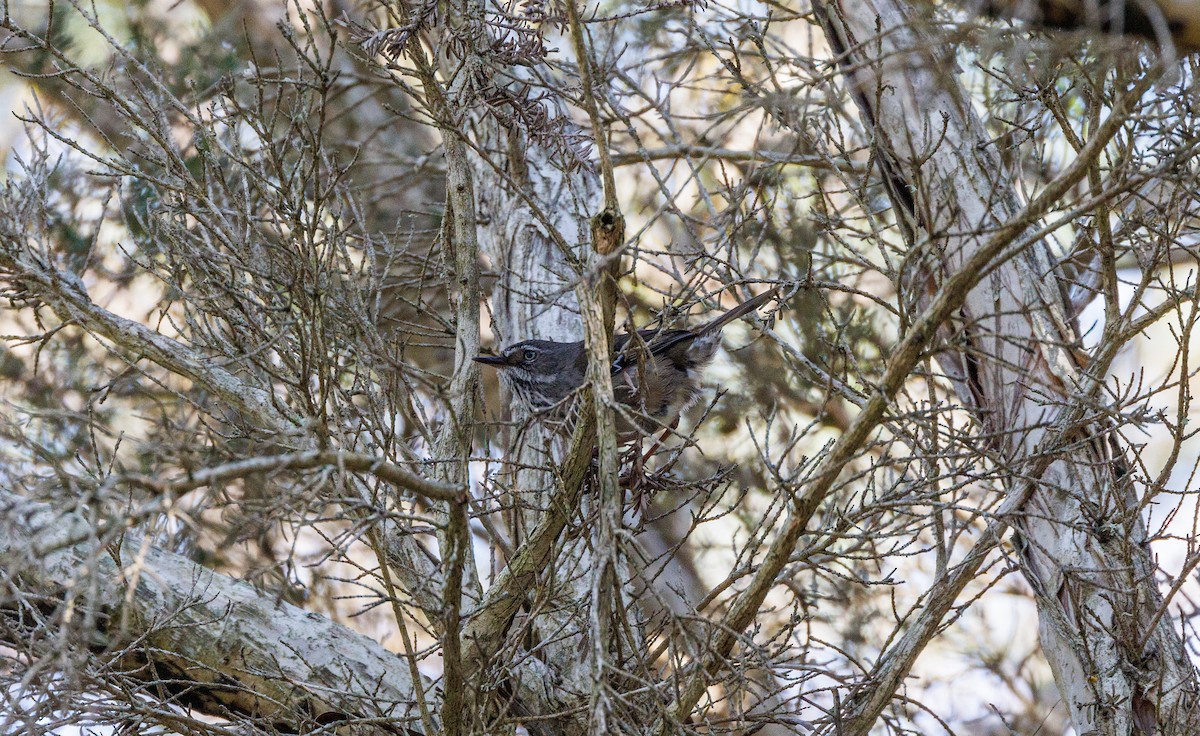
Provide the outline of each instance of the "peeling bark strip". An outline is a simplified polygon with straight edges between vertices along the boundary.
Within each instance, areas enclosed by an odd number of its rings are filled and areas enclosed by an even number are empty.
[[[1071,327],[1073,312],[1058,282],[1049,243],[1041,239],[993,272],[965,298],[956,343],[971,351],[938,353],[939,363],[954,382],[959,399],[972,410],[998,453],[1035,483],[1023,515],[1016,518],[1024,572],[1037,597],[1042,644],[1078,734],[1200,734],[1196,674],[1168,617],[1157,615],[1164,603],[1154,581],[1154,567],[1134,491],[1118,469],[1122,448],[1111,446],[1101,415],[1082,425],[1074,451],[1043,460],[1051,428],[1073,407],[1071,399],[1088,381],[1070,349],[1079,342]],[[939,44],[914,26],[905,6],[893,0],[843,0],[816,3],[827,35],[845,70],[857,103],[872,126],[897,215],[912,248],[932,241],[934,255],[910,256],[910,262],[933,264],[916,275],[923,280],[922,301],[928,301],[991,240],[990,232],[1011,222],[1020,209],[996,153],[953,75],[934,52]],[[865,733],[885,703],[877,697],[874,707],[859,711],[853,733]],[[900,659],[901,678],[919,649]],[[1026,485],[1014,478],[1010,494]],[[1061,397],[1061,403],[1047,403],[1046,396]],[[1096,531],[1116,525],[1115,534]],[[859,706],[872,695],[860,692]],[[1108,122],[1121,120],[1118,108]]]
[[[327,618],[265,596],[250,584],[222,575],[127,535],[118,548],[94,537],[94,524],[81,514],[62,510],[0,490],[0,564],[5,579],[20,578],[24,586],[64,603],[75,621],[91,621],[107,651],[119,652],[121,666],[149,686],[175,693],[181,705],[207,705],[206,710],[255,716],[284,731],[305,733],[324,723],[383,718],[414,733],[425,733],[417,717],[413,683],[402,660],[375,642]],[[154,650],[150,667],[142,651]]]

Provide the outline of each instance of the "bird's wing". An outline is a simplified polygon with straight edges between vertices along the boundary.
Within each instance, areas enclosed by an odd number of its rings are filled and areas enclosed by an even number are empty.
[[[650,355],[656,357],[665,355],[674,348],[680,345],[692,342],[698,335],[690,330],[668,330],[662,331],[650,329],[638,330],[639,338],[647,345]],[[616,375],[636,363],[636,351],[626,350],[631,336],[626,333],[616,337],[614,341],[614,352],[616,356],[612,365],[612,374]]]
[[[686,351],[681,352],[675,350],[680,346],[688,346],[697,339],[715,336],[728,323],[754,311],[776,296],[779,290],[777,286],[736,306],[695,330],[639,330],[638,335],[648,346],[650,355],[657,357],[667,356],[681,368],[688,369]],[[616,375],[626,369],[635,362],[636,353],[626,350],[631,336],[627,333],[615,337],[613,351],[616,356],[612,365],[612,374]]]

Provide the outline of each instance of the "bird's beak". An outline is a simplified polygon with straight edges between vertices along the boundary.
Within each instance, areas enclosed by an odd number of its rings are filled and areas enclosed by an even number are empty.
[[[474,361],[481,364],[494,366],[497,367],[507,367],[508,364],[503,356],[485,355],[480,355],[473,358]]]

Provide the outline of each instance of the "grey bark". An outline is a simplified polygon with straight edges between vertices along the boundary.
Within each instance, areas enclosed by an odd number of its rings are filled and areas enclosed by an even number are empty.
[[[498,346],[530,338],[570,341],[581,339],[582,328],[575,288],[579,281],[578,264],[586,255],[589,213],[601,208],[599,179],[590,170],[567,174],[536,147],[526,148],[518,133],[509,134],[492,121],[476,120],[473,128],[490,160],[472,156],[481,229],[480,250],[502,275],[491,300]],[[536,655],[545,665],[539,680],[522,671],[515,680],[521,698],[544,713],[568,712],[552,721],[552,728],[566,734],[588,732],[588,713],[578,710],[593,688],[591,667],[578,646],[586,637],[592,558],[591,541],[585,533],[558,545],[555,541],[570,518],[580,519],[578,488],[559,493],[564,463],[571,453],[564,433],[530,418],[510,403],[510,414],[519,426],[510,436],[509,456],[520,468],[499,480],[521,507],[515,519],[515,540],[532,546],[531,568],[510,571],[504,580],[524,578],[522,596],[531,595],[536,585],[540,596],[556,600],[530,622],[540,643]],[[488,597],[477,614],[487,627],[470,627],[468,634],[486,639],[480,628],[497,629],[506,618],[487,611]],[[573,508],[553,508],[551,499],[565,499]]]
[[[404,661],[375,642],[327,618],[264,595],[250,584],[214,572],[124,532],[125,517],[117,514],[97,525],[96,510],[84,506],[62,509],[0,490],[0,578],[28,594],[38,592],[72,612],[61,625],[86,627],[85,637],[115,656],[114,666],[163,689],[188,683],[182,704],[202,704],[205,710],[225,709],[300,731],[347,718],[386,718],[415,732],[426,733],[417,716],[413,682]],[[15,599],[1,600],[4,608],[22,605]]]

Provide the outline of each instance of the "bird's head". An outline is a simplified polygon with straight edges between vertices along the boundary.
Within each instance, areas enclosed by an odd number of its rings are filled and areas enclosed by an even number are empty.
[[[565,343],[542,340],[526,340],[503,349],[498,355],[480,355],[474,358],[475,362],[499,369],[501,381],[513,394],[516,398],[532,408],[542,408],[557,404],[577,389],[583,384],[586,370],[586,360],[582,342]]]

